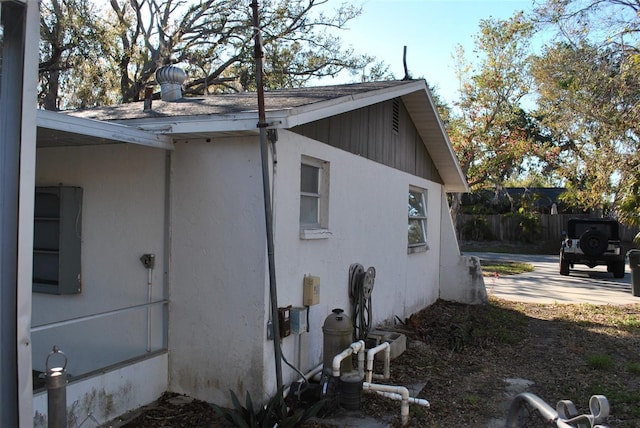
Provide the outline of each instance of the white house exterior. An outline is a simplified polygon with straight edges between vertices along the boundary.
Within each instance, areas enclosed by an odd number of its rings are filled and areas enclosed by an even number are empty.
[[[151,109],[144,110],[141,103],[65,114],[39,111],[35,180],[36,189],[80,188],[82,201],[72,223],[80,241],[80,291],[33,292],[31,326],[32,366],[18,369],[46,372],[46,359],[55,344],[65,353],[71,377],[67,392],[68,415],[80,421],[89,414],[101,423],[154,400],[166,390],[229,406],[229,389],[243,396],[247,390],[257,400],[271,396],[277,387],[273,345],[269,330],[272,319],[261,157],[255,94],[235,94],[169,102],[154,100]],[[272,204],[275,270],[278,307],[303,307],[303,282],[306,275],[320,278],[319,302],[308,307],[308,331],[281,338],[282,355],[300,371],[307,372],[322,362],[322,323],[335,307],[350,313],[348,271],[354,262],[376,269],[371,308],[374,325],[409,316],[441,298],[476,304],[487,298],[481,276],[474,276],[473,261],[460,256],[447,204],[446,192],[468,190],[424,80],[383,82],[266,92],[269,137],[268,172]],[[41,389],[33,394],[34,426],[46,426],[47,392]],[[426,241],[410,247],[407,222],[418,221],[425,226]],[[424,212],[412,219],[406,210],[409,193],[425,197]],[[318,191],[306,192],[300,171],[312,171]],[[309,200],[318,211],[317,224],[304,223]],[[284,383],[295,381],[297,372],[283,365]],[[38,226],[38,200],[36,196],[36,231]]]

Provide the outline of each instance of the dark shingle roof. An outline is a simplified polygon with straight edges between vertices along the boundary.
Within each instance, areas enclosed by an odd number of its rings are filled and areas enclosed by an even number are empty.
[[[139,119],[163,117],[214,115],[220,114],[225,115],[244,112],[257,111],[257,94],[253,91],[240,93],[212,95],[190,98],[186,98],[173,102],[154,100],[150,111],[144,111],[143,102],[139,102],[66,112],[74,116],[102,120],[116,120]],[[285,110],[324,101],[392,87],[408,83],[408,81],[381,81],[363,83],[275,90],[265,92],[265,107],[266,111]]]

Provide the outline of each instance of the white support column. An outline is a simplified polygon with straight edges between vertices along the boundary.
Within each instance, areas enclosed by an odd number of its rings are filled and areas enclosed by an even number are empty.
[[[0,0],[1,35],[2,39],[0,86],[0,177],[0,347],[0,366],[5,368],[0,375],[0,426],[31,427],[33,422],[30,327],[31,319],[31,294],[33,223],[33,204],[35,175],[36,107],[36,90],[38,74],[39,5],[37,0],[15,0],[10,2]]]

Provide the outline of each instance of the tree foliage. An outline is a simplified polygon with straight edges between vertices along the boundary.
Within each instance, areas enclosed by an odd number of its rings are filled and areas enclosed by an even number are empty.
[[[130,102],[141,98],[144,88],[154,81],[155,71],[162,65],[180,63],[188,74],[184,89],[186,95],[255,89],[253,28],[250,1],[224,0],[112,0],[100,10],[89,0],[44,0],[43,5],[53,23],[65,34],[90,33],[96,37],[86,39],[87,50],[77,36],[68,43],[68,62],[58,61],[58,67],[82,71],[69,74],[67,86],[61,90],[53,85],[57,76],[42,68],[42,77],[53,84],[42,85],[43,97],[62,98],[64,105],[78,106],[71,97],[85,82],[78,74],[83,73],[108,78],[105,89],[110,95],[83,100],[85,104],[108,104],[114,101],[112,83],[116,81],[119,101]],[[356,54],[351,47],[345,47],[332,30],[345,28],[349,21],[360,15],[361,8],[345,3],[330,14],[326,6],[327,0],[267,0],[259,2],[263,45],[266,88],[296,87],[303,85],[312,78],[333,76],[344,70],[360,73],[369,66],[375,77],[384,73],[386,69],[369,56]],[[43,39],[42,56],[62,44],[54,35]],[[77,20],[64,18],[77,16],[75,10],[87,10]],[[85,69],[94,67],[95,73]]]
[[[534,176],[551,177],[565,183],[568,191],[564,196],[565,202],[576,208],[614,215],[627,224],[640,225],[640,146],[640,3],[636,0],[540,0],[534,14],[528,17],[518,14],[508,21],[485,20],[480,23],[480,32],[476,40],[477,68],[471,67],[459,52],[460,102],[448,129],[463,169],[472,188],[499,187],[508,179],[515,180],[529,166]],[[535,55],[529,41],[538,32],[555,35]]]
[[[109,94],[113,89],[113,76],[105,68],[103,47],[107,37],[106,26],[94,18],[99,10],[88,0],[46,0],[40,4],[40,54],[39,73],[40,79],[38,99],[41,107],[50,110],[57,110],[68,105],[81,107],[116,100]],[[61,103],[60,93],[68,94]]]
[[[457,67],[461,85],[459,102],[455,105],[457,114],[450,119],[449,134],[463,171],[467,176],[471,189],[498,186],[522,167],[525,158],[541,153],[545,140],[538,134],[536,121],[522,107],[522,100],[530,91],[528,40],[533,30],[532,25],[519,14],[508,20],[483,20],[480,24],[480,32],[475,41],[478,62],[475,69],[467,62],[464,51],[459,46]]]
[[[555,171],[563,177],[569,190],[564,199],[583,209],[596,209],[606,214],[615,215],[628,224],[640,225],[640,136],[638,132],[640,122],[640,4],[636,1],[614,0],[575,0],[571,1],[549,0],[538,10],[537,23],[548,29],[550,24],[559,30],[560,37],[546,47],[533,63],[532,70],[538,95],[538,114],[541,119],[541,125],[552,139],[555,147],[560,153],[553,165]]]

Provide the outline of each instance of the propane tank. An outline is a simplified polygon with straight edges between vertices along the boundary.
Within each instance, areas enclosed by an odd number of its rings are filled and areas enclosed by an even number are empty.
[[[345,315],[343,309],[337,308],[325,319],[323,326],[323,372],[329,375],[332,375],[333,358],[349,347],[352,342],[353,328],[351,319]],[[340,369],[342,373],[353,371],[352,358],[345,358],[341,363]]]

